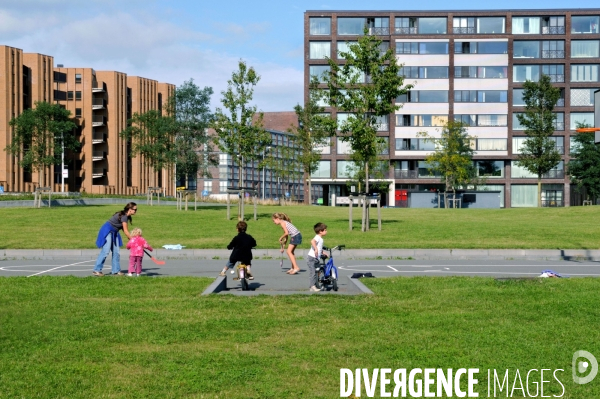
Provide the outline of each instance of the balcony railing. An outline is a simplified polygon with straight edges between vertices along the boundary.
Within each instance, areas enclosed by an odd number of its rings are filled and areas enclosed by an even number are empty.
[[[106,141],[106,137],[105,133],[95,133],[93,134],[92,143],[95,144],[103,143]]]
[[[102,116],[93,116],[92,125],[95,126],[104,126],[106,123],[106,117]]]
[[[562,170],[551,170],[548,172],[542,175],[542,178],[547,179],[560,179],[564,178],[564,169],[560,169]]]
[[[93,161],[97,161],[104,160],[106,157],[106,152],[102,151],[93,151],[92,156]]]
[[[562,207],[564,206],[563,201],[562,199],[555,199],[553,200],[543,200],[541,201],[542,205],[542,207]]]
[[[542,34],[547,35],[545,34],[554,35],[561,34],[565,34],[565,27],[563,26],[553,26],[549,27],[542,27]]]
[[[547,74],[550,78],[551,82],[559,82],[561,83],[565,81],[565,75],[563,74]]]
[[[397,179],[416,179],[418,176],[418,172],[415,170],[394,170],[394,177]]]
[[[102,168],[94,168],[93,171],[93,178],[97,178],[104,177],[106,174],[106,169]]]
[[[95,93],[99,92],[103,92],[105,91],[102,83],[96,83],[96,85],[92,87],[92,92]]]
[[[95,109],[104,109],[105,107],[105,100],[101,98],[94,98],[92,104],[92,108]]]
[[[370,27],[369,30],[369,34],[372,35],[389,35],[390,33],[390,28],[388,27]]]
[[[394,33],[398,35],[408,35],[417,34],[418,32],[417,27],[398,27],[394,28]]]
[[[542,58],[549,59],[564,59],[565,57],[565,51],[563,50],[543,50],[542,53]]]
[[[475,34],[476,32],[476,31],[475,27],[454,27],[453,29],[453,33],[456,34]]]

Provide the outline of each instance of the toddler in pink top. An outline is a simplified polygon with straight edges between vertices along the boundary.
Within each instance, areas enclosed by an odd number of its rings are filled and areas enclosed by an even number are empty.
[[[131,238],[126,246],[130,251],[129,263],[128,276],[133,276],[133,272],[139,277],[141,273],[142,269],[142,261],[145,248],[153,252],[153,249],[142,236],[142,230],[139,228],[134,228],[131,233]]]

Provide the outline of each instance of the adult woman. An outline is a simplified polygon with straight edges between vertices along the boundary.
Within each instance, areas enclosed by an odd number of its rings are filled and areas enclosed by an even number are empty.
[[[131,237],[127,225],[132,223],[132,215],[136,213],[137,209],[137,204],[133,202],[129,202],[122,211],[117,212],[100,228],[96,243],[97,247],[102,249],[96,261],[95,266],[92,274],[99,277],[104,276],[102,269],[106,258],[111,251],[112,253],[112,268],[111,273],[114,275],[125,275],[120,269],[120,248],[123,244],[119,231],[121,228],[129,240]]]
[[[280,225],[283,230],[283,235],[278,239],[282,247],[280,252],[283,252],[283,248],[287,242],[289,236],[290,240],[289,245],[286,252],[291,262],[292,268],[285,273],[292,275],[296,274],[301,270],[297,264],[294,252],[296,247],[302,243],[302,236],[298,229],[291,223],[291,219],[284,213],[274,213],[272,216],[273,223]]]

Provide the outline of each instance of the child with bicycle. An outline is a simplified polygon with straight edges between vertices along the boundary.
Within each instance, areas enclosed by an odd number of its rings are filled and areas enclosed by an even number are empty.
[[[224,268],[219,274],[221,276],[225,276],[228,269],[233,268],[238,261],[247,266],[247,275],[249,280],[255,280],[251,272],[252,248],[256,247],[257,244],[254,238],[250,235],[246,233],[247,227],[247,223],[244,221],[239,221],[236,226],[238,233],[232,240],[227,247],[228,250],[232,250],[229,260]]]
[[[309,271],[310,287],[310,292],[317,292],[322,290],[317,287],[317,279],[316,268],[320,262],[320,258],[323,253],[323,246],[324,242],[323,238],[327,233],[327,227],[324,223],[320,223],[320,222],[314,225],[315,237],[311,241],[311,247],[308,253],[307,258],[307,263]]]

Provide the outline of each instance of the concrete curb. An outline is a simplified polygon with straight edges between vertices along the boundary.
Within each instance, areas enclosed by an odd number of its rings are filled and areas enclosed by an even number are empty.
[[[349,279],[351,283],[352,283],[364,294],[374,295],[374,292],[373,292],[367,287],[358,279],[352,278],[349,275],[348,277]]]
[[[204,291],[201,295],[204,296],[209,295],[215,293],[215,294],[220,292],[226,289],[227,288],[226,284],[227,280],[226,276],[218,276],[213,283],[210,284]]]
[[[600,261],[600,250],[575,249],[555,250],[525,249],[379,249],[351,249],[335,253],[335,258],[341,260],[351,259],[398,260],[469,259],[479,259],[516,260],[520,259],[533,260],[581,260]],[[65,259],[94,260],[98,255],[99,249],[64,250],[60,249],[0,249],[0,260],[11,259],[19,260],[24,259]],[[194,249],[168,250],[159,248],[152,253],[157,259],[228,259],[231,252],[225,249]],[[279,249],[260,249],[252,251],[256,260],[265,259],[277,259],[280,255]],[[121,248],[121,257],[129,256],[129,251]],[[305,256],[299,252],[300,257]]]

